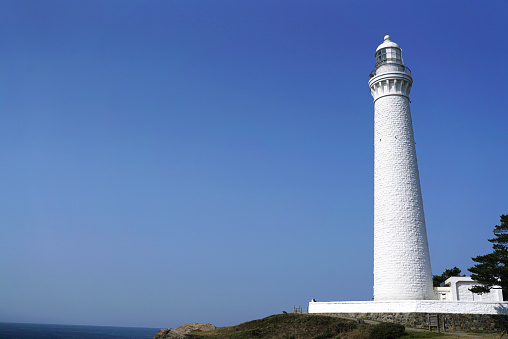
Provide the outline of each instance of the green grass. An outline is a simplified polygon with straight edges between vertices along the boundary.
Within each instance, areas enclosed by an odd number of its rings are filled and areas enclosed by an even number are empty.
[[[221,338],[240,339],[244,338],[303,339],[332,339],[341,338],[356,339],[369,338],[372,330],[376,325],[360,324],[355,321],[336,317],[320,315],[298,314],[290,313],[288,314],[279,314],[229,327],[220,327],[212,331],[203,332],[199,331],[192,332],[192,338],[210,339],[215,338]],[[412,339],[413,338],[450,338],[445,335],[435,332],[423,332],[409,331],[402,338]]]
[[[404,336],[404,339],[417,338],[442,338],[446,336],[447,335],[442,333],[436,332],[430,332],[412,331],[408,330],[406,336]]]
[[[356,329],[359,325],[354,321],[328,316],[318,316],[302,314],[295,314],[294,313],[273,315],[265,318],[244,323],[235,326],[218,328],[216,330],[207,332],[195,331],[192,334],[197,338],[229,338],[233,339],[248,338],[292,338],[297,339],[301,338],[310,339],[310,338],[317,339],[334,338],[339,335]]]

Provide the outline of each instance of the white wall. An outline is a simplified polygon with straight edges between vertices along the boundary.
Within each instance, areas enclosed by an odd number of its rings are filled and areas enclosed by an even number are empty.
[[[453,300],[452,298],[451,289],[450,287],[434,287],[434,299],[437,300]]]
[[[493,289],[488,293],[480,294],[472,293],[469,289],[479,284],[470,277],[449,277],[445,282],[446,287],[434,287],[435,295],[438,295],[438,289],[444,289],[449,288],[450,292],[450,299],[446,299],[449,300],[478,302],[483,301],[488,302],[492,302],[503,301],[502,290],[500,289]]]
[[[414,140],[409,101],[408,97],[401,95],[390,95],[377,98],[375,105],[375,117],[374,204],[374,300],[434,300],[428,244]],[[376,80],[375,76],[371,81]]]
[[[508,314],[508,302],[480,302],[424,300],[399,300],[395,301],[368,301],[346,302],[309,302],[309,313],[411,313],[415,312],[428,313],[451,313],[474,314]]]

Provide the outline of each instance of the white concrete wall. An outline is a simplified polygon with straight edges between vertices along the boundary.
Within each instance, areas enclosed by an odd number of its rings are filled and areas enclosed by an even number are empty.
[[[379,301],[325,302],[309,302],[309,313],[410,313],[414,312],[431,313],[448,313],[471,314],[508,314],[508,302],[479,302],[457,301],[418,300],[417,300],[401,300],[397,301]]]
[[[493,289],[489,292],[491,293],[485,293],[481,295],[481,301],[493,302],[498,301],[503,301],[503,297],[502,290],[500,289]]]
[[[437,300],[452,300],[451,288],[449,287],[434,287],[434,299]]]
[[[494,288],[488,293],[480,294],[472,293],[469,289],[476,285],[480,284],[475,281],[470,277],[450,277],[445,281],[445,285],[449,287],[451,295],[451,300],[466,301],[481,301],[492,302],[503,301],[502,289],[498,288]],[[433,289],[442,289],[446,287],[437,287]]]
[[[433,300],[434,296],[425,221],[409,102],[410,78],[406,74],[379,74],[369,82],[375,101],[375,135],[374,202],[374,300]],[[377,81],[377,77],[392,80]]]
[[[476,295],[468,289],[472,287],[476,284],[473,282],[460,282],[456,284],[457,292],[457,300],[464,301],[477,301],[481,300],[481,295],[480,297],[477,293]]]
[[[465,301],[485,301],[489,302],[502,301],[502,294],[501,290],[493,289],[490,293],[486,293],[480,294],[472,293],[469,289],[479,283],[473,282],[457,282],[456,287],[457,285],[457,294],[458,300]]]

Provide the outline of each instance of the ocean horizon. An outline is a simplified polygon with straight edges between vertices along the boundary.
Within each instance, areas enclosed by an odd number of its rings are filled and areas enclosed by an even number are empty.
[[[0,322],[0,339],[31,339],[35,338],[40,339],[79,339],[77,338],[87,339],[152,339],[161,328],[127,327],[103,326],[73,325],[45,324],[25,323],[16,323]]]

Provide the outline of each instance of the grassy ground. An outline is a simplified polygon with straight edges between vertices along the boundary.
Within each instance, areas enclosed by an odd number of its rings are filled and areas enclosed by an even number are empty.
[[[265,318],[244,323],[239,325],[228,327],[221,327],[214,330],[205,332],[197,331],[191,332],[194,338],[210,339],[215,338],[229,338],[234,339],[249,338],[314,339],[337,338],[359,339],[368,338],[372,330],[375,325],[369,324],[360,324],[353,320],[327,316],[289,313],[274,315]],[[423,331],[407,331],[403,338],[438,338],[442,339],[457,338],[487,338],[484,336],[461,336]]]
[[[284,338],[304,339],[315,338],[335,338],[338,334],[354,331],[362,331],[365,326],[358,324],[354,321],[332,317],[290,313],[274,315],[265,318],[244,323],[235,326],[218,328],[215,331],[203,332],[196,331],[192,333],[197,337],[208,338]]]

